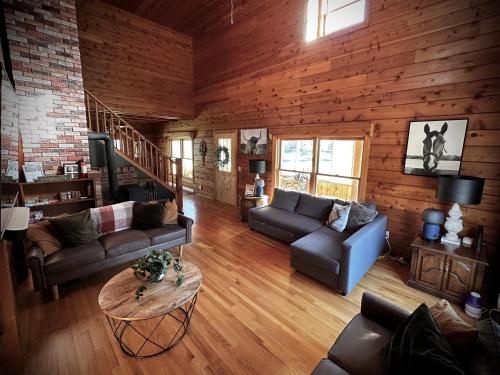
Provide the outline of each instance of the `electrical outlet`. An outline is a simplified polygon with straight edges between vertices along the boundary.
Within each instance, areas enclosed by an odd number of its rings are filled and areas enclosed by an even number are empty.
[[[385,238],[388,239],[389,239],[389,232],[387,229],[385,233]]]

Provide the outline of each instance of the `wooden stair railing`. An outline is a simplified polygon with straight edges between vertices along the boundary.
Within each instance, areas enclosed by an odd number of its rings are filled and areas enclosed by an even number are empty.
[[[125,120],[104,104],[85,88],[85,101],[87,117],[87,126],[91,131],[107,133],[112,137],[116,152],[123,158],[142,171],[154,180],[161,184],[171,191],[176,195],[176,200],[179,211],[182,211],[183,203],[182,180],[182,159],[178,158],[173,158],[164,154],[160,149],[145,137]]]

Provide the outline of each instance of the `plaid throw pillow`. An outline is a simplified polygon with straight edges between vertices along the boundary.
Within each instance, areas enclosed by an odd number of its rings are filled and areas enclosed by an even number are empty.
[[[132,227],[133,211],[134,201],[128,201],[121,203],[90,209],[91,217],[101,234],[126,229]]]

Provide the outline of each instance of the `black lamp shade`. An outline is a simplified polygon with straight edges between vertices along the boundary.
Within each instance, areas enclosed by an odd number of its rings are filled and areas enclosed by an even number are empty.
[[[249,160],[249,172],[252,173],[257,173],[262,174],[266,172],[266,160]]]
[[[436,193],[436,197],[441,201],[462,204],[480,204],[484,185],[484,179],[470,176],[455,176],[441,175],[438,179],[438,185]]]

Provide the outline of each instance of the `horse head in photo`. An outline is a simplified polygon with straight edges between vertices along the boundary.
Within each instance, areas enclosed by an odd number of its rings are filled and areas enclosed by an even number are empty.
[[[430,127],[427,123],[424,127],[424,131],[426,135],[425,139],[423,141],[423,166],[425,171],[434,172],[437,168],[440,160],[444,152],[447,152],[445,148],[445,140],[444,135],[449,125],[445,122],[442,127],[440,131],[430,131]]]

